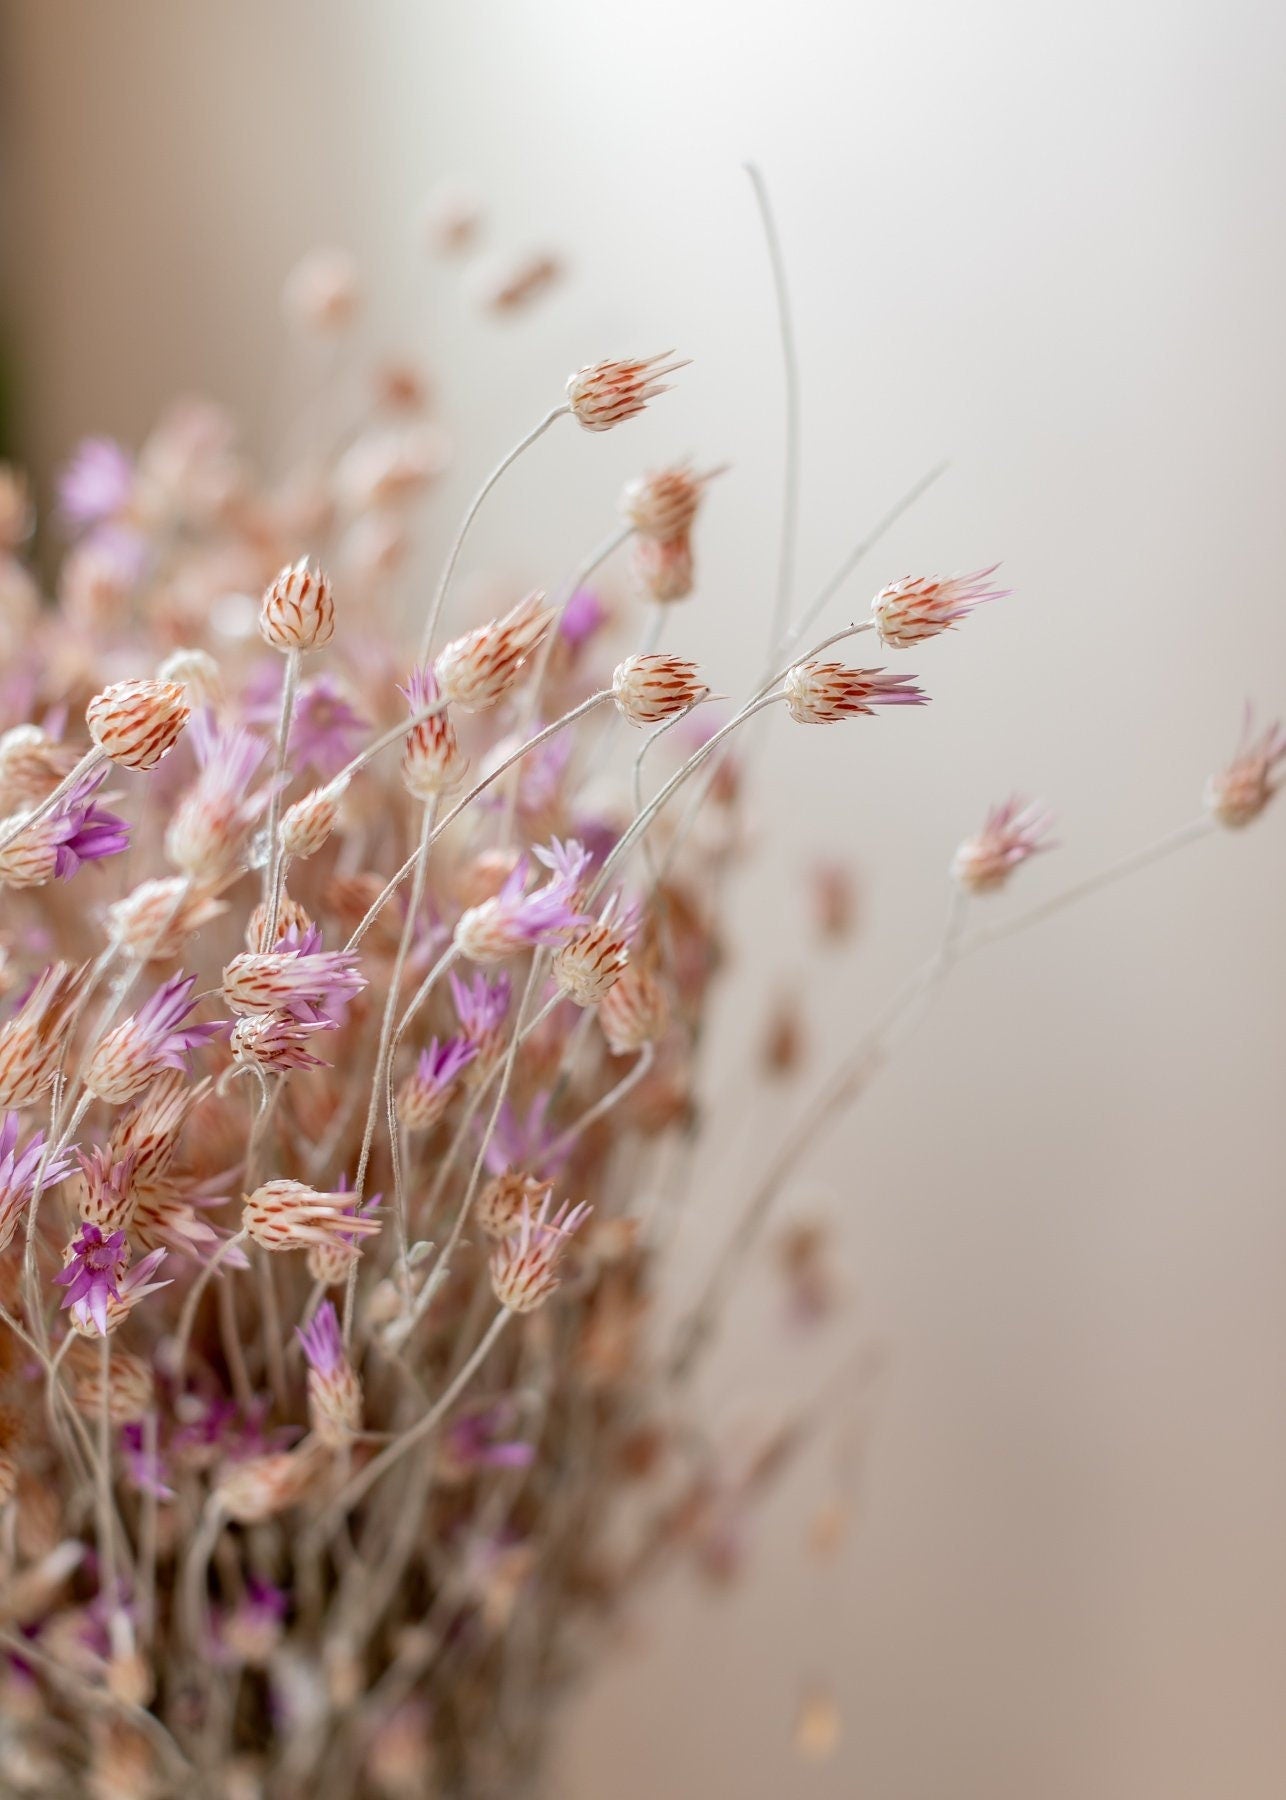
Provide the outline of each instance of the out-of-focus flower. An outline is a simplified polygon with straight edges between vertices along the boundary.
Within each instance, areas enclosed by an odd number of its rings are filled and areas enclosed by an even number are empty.
[[[459,255],[472,245],[480,229],[482,218],[481,202],[473,188],[462,181],[451,179],[440,182],[425,204],[423,219],[425,236],[430,248],[441,255]]]
[[[567,1242],[592,1211],[585,1203],[572,1207],[565,1203],[551,1216],[552,1195],[548,1193],[535,1213],[525,1204],[517,1230],[498,1244],[492,1254],[489,1267],[493,1291],[500,1304],[512,1312],[526,1313],[540,1306],[559,1286],[559,1267]]]
[[[310,767],[324,780],[334,776],[351,761],[370,729],[370,720],[355,708],[342,684],[327,675],[321,675],[301,684],[294,708],[288,745],[291,762],[295,769]]]
[[[455,791],[463,784],[469,768],[468,759],[460,750],[453,724],[444,705],[442,710],[417,722],[408,732],[405,740],[401,768],[404,785],[414,797],[426,802]],[[403,692],[413,714],[418,714],[435,705],[440,697],[438,682],[432,666],[413,671]]]
[[[345,778],[313,790],[289,807],[282,816],[279,831],[280,846],[283,854],[293,859],[306,859],[316,854],[330,838],[339,821],[341,803],[348,784]]]
[[[672,359],[672,353],[666,352],[646,359],[630,360],[608,360],[584,367],[569,377],[566,390],[569,409],[583,427],[593,431],[604,431],[642,412],[649,401],[670,389],[662,378],[687,365],[688,359]]]
[[[193,720],[189,732],[200,773],[174,812],[165,835],[165,852],[172,865],[202,885],[215,885],[235,871],[244,858],[250,830],[266,804],[266,794],[252,795],[249,788],[267,750],[266,743],[239,727],[218,725],[211,713],[203,709]]]
[[[302,934],[288,930],[273,951],[241,954],[225,967],[222,992],[229,1005],[238,1013],[288,1011],[309,1019],[336,1016],[349,1001],[368,984],[359,970],[357,953],[350,951],[324,952],[320,930],[312,926]]]
[[[341,1175],[335,1189],[347,1202],[340,1214],[335,1234],[325,1243],[314,1243],[308,1250],[306,1259],[309,1276],[327,1286],[334,1286],[346,1280],[357,1251],[356,1240],[345,1235],[343,1221],[349,1217],[376,1213],[384,1197],[379,1193],[372,1194],[359,1204],[352,1194],[347,1177]]]
[[[628,722],[639,727],[661,723],[690,709],[709,694],[708,685],[701,681],[698,666],[692,661],[668,654],[651,653],[631,656],[616,667],[612,682],[612,694],[618,709]]]
[[[107,928],[111,943],[128,956],[140,961],[168,961],[181,955],[189,937],[226,909],[226,904],[210,894],[194,890],[186,876],[145,881],[107,910]]]
[[[962,887],[975,894],[992,891],[1001,886],[1018,866],[1040,851],[1053,847],[1048,835],[1053,826],[1053,816],[1040,802],[1026,802],[1016,795],[989,809],[980,834],[963,842],[956,852],[952,864],[952,875]]]
[[[264,1183],[245,1199],[242,1218],[243,1228],[266,1249],[278,1252],[305,1249],[315,1245],[336,1249],[344,1248],[351,1259],[359,1253],[357,1239],[379,1233],[379,1221],[351,1213],[352,1195],[342,1192],[320,1192],[298,1181],[283,1179]]]
[[[328,1301],[321,1304],[308,1324],[295,1330],[309,1367],[308,1384],[310,1423],[319,1440],[333,1447],[342,1447],[361,1426],[362,1410],[361,1385],[346,1356],[334,1306]]]
[[[155,1404],[155,1378],[151,1366],[140,1357],[114,1347],[105,1392],[110,1423],[119,1428],[139,1422]],[[104,1397],[103,1367],[100,1355],[86,1343],[76,1342],[70,1357],[73,1376],[72,1397],[77,1408],[86,1418],[96,1419],[100,1416]]]
[[[98,1098],[111,1104],[121,1104],[137,1095],[166,1068],[185,1069],[191,1052],[223,1031],[222,1024],[184,1024],[196,1003],[191,998],[197,977],[179,974],[164,984],[136,1014],[117,1025],[98,1043],[83,1074],[86,1088]]]
[[[198,648],[183,648],[173,652],[158,666],[157,679],[178,684],[185,689],[188,703],[195,713],[203,709],[215,710],[222,705],[224,698],[223,678],[217,663],[209,653]]]
[[[484,965],[499,963],[531,945],[558,943],[585,920],[575,905],[576,886],[585,865],[583,860],[570,877],[565,869],[556,869],[547,883],[527,893],[528,866],[525,859],[516,866],[496,896],[463,913],[455,928],[454,941],[459,952],[471,961]]]
[[[479,1193],[474,1204],[474,1216],[485,1235],[496,1240],[504,1239],[519,1227],[524,1206],[534,1215],[552,1190],[552,1181],[542,1180],[531,1174],[518,1169],[507,1169],[490,1180]]]
[[[831,1759],[841,1738],[842,1722],[834,1697],[827,1690],[815,1689],[804,1696],[797,1716],[794,1734],[794,1745],[799,1755],[808,1762],[819,1763]]]
[[[611,987],[599,1003],[598,1019],[610,1049],[615,1055],[634,1054],[663,1036],[669,1021],[669,1006],[665,991],[655,976],[640,964],[632,964]]]
[[[0,736],[0,792],[8,802],[34,804],[45,799],[72,770],[78,759],[76,750],[60,742],[45,729],[32,722],[13,727]]]
[[[132,679],[110,685],[91,700],[85,718],[94,741],[113,762],[130,769],[149,770],[171,751],[190,715],[183,687],[171,682]]]
[[[840,663],[811,660],[792,666],[785,679],[784,690],[790,715],[798,723],[811,724],[829,723],[860,715],[873,715],[876,707],[888,705],[919,705],[927,702],[927,695],[912,685],[913,677],[881,670],[854,669]]]
[[[0,1030],[0,1108],[22,1107],[36,1101],[52,1084],[65,1050],[67,1026],[75,1007],[76,995],[83,973],[66,963],[56,963],[42,973],[16,1014]]]
[[[558,625],[558,637],[569,646],[573,652],[579,652],[602,627],[610,615],[596,592],[588,588],[578,588],[564,606]]]
[[[512,1405],[501,1402],[461,1414],[446,1430],[442,1445],[448,1475],[465,1475],[481,1468],[528,1468],[535,1459],[535,1445],[509,1435],[514,1428],[516,1410]]]
[[[629,961],[628,937],[614,919],[605,917],[573,937],[557,951],[552,964],[552,974],[560,990],[579,1007],[588,1008],[600,1003],[623,973]]]
[[[984,602],[1008,596],[1013,590],[1001,590],[987,585],[998,564],[971,573],[948,576],[907,577],[882,588],[872,602],[872,615],[882,642],[889,648],[906,648],[946,630]]]
[[[281,1072],[292,1069],[327,1066],[325,1059],[312,1054],[311,1041],[317,1034],[335,1030],[338,1024],[334,1019],[301,1017],[288,1012],[249,1012],[238,1020],[231,1035],[231,1047],[235,1060],[240,1064]]]
[[[479,304],[489,312],[502,316],[517,313],[541,298],[557,283],[563,272],[561,261],[547,252],[532,251],[515,257],[497,258],[475,272],[473,286]]]
[[[492,978],[481,972],[477,973],[467,982],[454,971],[450,971],[449,981],[456,1013],[464,1038],[475,1051],[476,1066],[488,1068],[503,1044],[502,1028],[511,1002],[512,990],[509,978],[504,972]]]
[[[462,1037],[453,1038],[442,1044],[434,1036],[428,1048],[421,1052],[414,1069],[398,1090],[397,1107],[399,1120],[409,1130],[424,1131],[437,1123],[445,1112],[458,1076],[476,1055],[475,1046]]]
[[[69,880],[83,864],[120,854],[129,848],[129,826],[122,818],[98,805],[95,797],[108,774],[106,767],[89,771],[72,786],[52,811],[0,850],[0,886],[19,888],[39,886],[52,879]]]
[[[227,1517],[240,1524],[262,1523],[299,1503],[315,1483],[319,1460],[309,1445],[293,1451],[275,1452],[238,1461],[225,1468],[213,1486],[214,1496]]]
[[[1219,823],[1227,827],[1240,828],[1251,822],[1264,810],[1276,791],[1278,766],[1286,759],[1286,727],[1279,722],[1271,723],[1256,736],[1252,710],[1247,706],[1241,739],[1232,762],[1207,782],[1205,799],[1208,810]]]
[[[703,496],[704,478],[696,476],[688,465],[681,464],[663,470],[650,472],[627,483],[622,496],[621,512],[639,534],[662,542],[675,540],[685,535],[693,524]]]
[[[289,1600],[285,1591],[252,1575],[235,1606],[224,1615],[219,1624],[219,1638],[222,1648],[233,1660],[254,1668],[266,1667],[282,1639],[284,1622],[289,1610]]]
[[[134,491],[134,467],[131,458],[117,442],[104,436],[83,439],[59,475],[57,483],[58,504],[63,515],[74,528],[81,530],[114,518],[128,509]]]
[[[19,1120],[17,1112],[8,1112],[0,1126],[0,1253],[12,1242],[18,1224],[32,1198],[38,1174],[43,1190],[48,1190],[64,1179],[72,1167],[72,1152],[66,1149],[55,1155],[48,1153],[44,1132],[34,1132],[22,1148],[18,1146]]]
[[[832,941],[841,941],[852,933],[857,910],[857,891],[853,873],[846,865],[836,862],[821,862],[812,871],[811,892],[817,929],[822,938]]]
[[[320,569],[312,569],[306,557],[282,569],[265,591],[260,605],[259,633],[270,646],[284,653],[321,649],[333,638],[335,626],[334,602],[329,581]]]
[[[123,1231],[104,1234],[96,1224],[85,1222],[68,1248],[66,1267],[53,1278],[54,1284],[68,1289],[61,1304],[69,1310],[74,1328],[87,1334],[91,1327],[106,1336],[146,1294],[165,1284],[149,1280],[166,1255],[163,1249],[153,1251],[130,1270],[130,1247]]]
[[[686,598],[691,594],[694,584],[694,558],[690,535],[683,533],[665,540],[648,537],[638,537],[631,550],[631,566],[637,581],[646,597],[660,604],[670,604]]]
[[[516,682],[525,663],[544,638],[555,615],[540,592],[530,593],[507,614],[448,643],[439,655],[433,668],[442,697],[472,712],[485,710],[497,704]]]
[[[305,254],[290,272],[283,289],[283,304],[288,320],[320,336],[334,336],[344,331],[356,317],[361,297],[356,263],[350,254],[339,248],[319,248]]]
[[[451,442],[442,428],[426,422],[404,422],[367,432],[357,439],[342,456],[334,473],[337,493],[352,514],[403,507],[420,497],[450,464]]]

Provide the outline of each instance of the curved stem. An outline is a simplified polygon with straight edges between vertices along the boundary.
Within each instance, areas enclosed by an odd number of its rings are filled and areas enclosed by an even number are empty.
[[[800,478],[800,385],[798,361],[784,258],[773,210],[761,171],[754,163],[744,165],[752,185],[765,236],[773,280],[785,382],[785,463],[778,573],[772,614],[771,641],[775,645],[782,634],[789,612],[794,573]]]
[[[94,745],[81,759],[71,771],[37,806],[0,826],[0,851],[4,851],[28,832],[47,818],[81,779],[104,761],[108,760],[104,751]]]

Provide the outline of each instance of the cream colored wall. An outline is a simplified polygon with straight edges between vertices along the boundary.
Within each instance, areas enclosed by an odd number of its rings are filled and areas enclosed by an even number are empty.
[[[769,856],[735,913],[735,939],[771,988],[807,969],[793,936],[797,863],[824,849],[856,853],[866,874],[867,931],[849,962],[805,977],[818,1052],[837,1051],[933,940],[953,840],[1012,785],[1049,796],[1065,843],[1023,883],[1034,900],[1193,814],[1207,768],[1230,749],[1246,693],[1286,706],[1282,180],[1286,15],[1259,0],[874,1],[398,4],[26,0],[7,9],[8,283],[21,323],[33,453],[45,459],[87,426],[136,433],[175,383],[200,383],[266,417],[276,368],[275,290],[294,254],[320,238],[349,244],[380,291],[375,328],[432,354],[461,453],[429,550],[479,474],[546,406],[568,368],[601,354],[677,346],[695,359],[676,392],[628,432],[551,436],[487,513],[474,550],[523,574],[560,567],[601,534],[623,475],[676,449],[735,461],[702,534],[706,586],[673,631],[731,687],[761,656],[774,554],[781,390],[763,253],[739,159],[763,163],[781,214],[803,345],[806,495],[800,581],[805,592],[906,483],[944,453],[952,473],[881,551],[850,599],[905,569],[1003,559],[1017,596],[918,659],[934,707],[834,734],[777,732],[760,823]],[[768,1514],[756,1575],[715,1605],[666,1589],[570,1731],[560,1795],[906,1800],[1278,1800],[1286,1774],[1286,1362],[1282,915],[1286,815],[1239,839],[1206,844],[967,969],[855,1119],[801,1171],[797,1198],[834,1197],[862,1324],[888,1352],[872,1414],[860,1528],[838,1574],[818,1578],[799,1545],[823,1462],[803,1468]],[[493,197],[498,240],[562,246],[576,273],[557,305],[515,331],[484,328],[418,257],[412,222],[425,189],[461,169]],[[841,1358],[767,1344],[759,1292],[737,1313],[710,1402],[740,1417],[752,1390],[787,1399]],[[802,1771],[788,1745],[800,1687],[825,1677],[838,1695],[847,1735],[832,1764]],[[688,1245],[697,1259],[754,1157],[740,1141],[711,1175]],[[717,1089],[740,1129],[758,1097],[740,1085],[738,1001],[729,1002]]]

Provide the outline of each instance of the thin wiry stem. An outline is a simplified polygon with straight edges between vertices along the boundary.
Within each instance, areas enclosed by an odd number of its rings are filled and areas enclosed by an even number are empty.
[[[432,647],[452,577],[470,527],[487,496],[504,474],[525,451],[535,443],[554,422],[570,410],[564,402],[552,409],[507,454],[486,478],[467,509],[450,549],[423,628],[419,651],[420,661],[426,660]]]
[[[287,655],[282,684],[281,705],[274,769],[270,790],[267,823],[267,854],[264,867],[264,897],[267,913],[264,943],[269,950],[275,944],[283,871],[283,860],[278,831],[282,792],[286,778],[290,733],[303,653],[292,649]]]
[[[7,849],[48,817],[80,780],[108,758],[104,751],[95,745],[39,804],[30,810],[0,825],[0,852]]]
[[[800,488],[800,385],[798,361],[785,263],[772,206],[761,171],[754,163],[747,163],[744,168],[751,182],[764,233],[771,267],[785,382],[785,460],[778,570],[772,614],[770,642],[775,645],[781,636],[789,615],[794,576]]]

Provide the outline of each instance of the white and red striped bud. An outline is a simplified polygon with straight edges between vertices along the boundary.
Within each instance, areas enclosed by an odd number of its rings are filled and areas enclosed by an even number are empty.
[[[642,412],[650,400],[669,390],[669,386],[661,378],[685,366],[688,359],[666,360],[672,354],[668,352],[642,360],[607,360],[581,369],[568,378],[566,390],[569,410],[584,428],[593,431],[604,431]]]
[[[668,469],[650,472],[627,483],[622,496],[620,511],[640,536],[663,541],[672,540],[685,535],[693,524],[703,496],[704,482],[684,464]]]
[[[283,854],[293,859],[306,859],[316,854],[325,844],[338,824],[341,804],[347,785],[347,780],[336,780],[305,795],[286,810],[282,817],[279,829],[280,848]]]
[[[710,690],[700,679],[698,666],[692,661],[662,653],[632,655],[616,667],[612,682],[613,700],[628,723],[641,727],[662,723],[679,715],[706,698]]]
[[[598,1013],[599,1022],[611,1051],[618,1055],[633,1054],[662,1038],[669,1024],[669,1006],[665,990],[655,976],[636,962],[626,969],[600,1002]]]
[[[690,535],[683,533],[665,540],[644,537],[636,538],[631,554],[632,569],[639,585],[647,597],[660,604],[670,604],[686,598],[691,594],[694,584],[694,560]]]
[[[513,1313],[528,1313],[543,1304],[559,1285],[561,1259],[567,1243],[592,1210],[584,1203],[570,1209],[566,1202],[550,1217],[551,1196],[548,1192],[535,1212],[524,1202],[517,1229],[503,1239],[492,1253],[489,1266],[492,1289],[499,1303]]]
[[[582,1008],[596,1006],[605,998],[629,964],[628,937],[614,924],[604,919],[577,934],[555,954],[552,966],[553,979],[565,996]]]
[[[507,1237],[519,1228],[524,1207],[534,1216],[552,1191],[552,1183],[518,1170],[509,1170],[494,1178],[484,1186],[474,1202],[474,1215],[481,1230],[490,1238],[498,1241]]]
[[[345,1249],[351,1261],[360,1253],[356,1239],[378,1233],[379,1221],[347,1212],[353,1203],[352,1193],[318,1191],[298,1181],[279,1179],[263,1184],[243,1201],[242,1227],[267,1250],[279,1252],[307,1249],[315,1244]]]
[[[503,617],[455,639],[442,650],[433,668],[442,697],[468,711],[481,711],[496,705],[516,682],[525,663],[544,638],[555,616],[554,609],[543,605],[544,594],[533,591]]]
[[[333,638],[335,626],[334,604],[330,583],[324,572],[310,567],[305,557],[283,569],[264,592],[259,617],[259,634],[272,647],[284,653],[311,651],[325,646]]]
[[[85,718],[94,741],[113,762],[128,769],[147,770],[155,766],[173,748],[191,712],[183,688],[176,682],[136,679],[111,684],[90,701]]]

